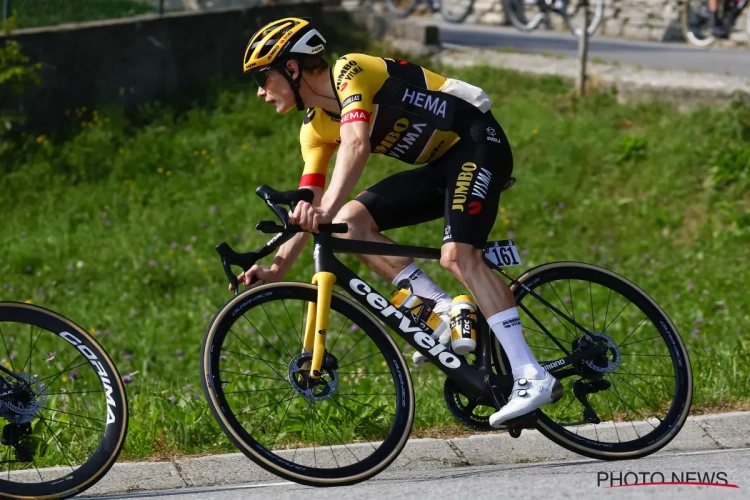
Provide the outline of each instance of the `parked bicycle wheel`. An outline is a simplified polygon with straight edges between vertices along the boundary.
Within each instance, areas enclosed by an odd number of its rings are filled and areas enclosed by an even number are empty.
[[[513,26],[522,31],[529,32],[535,30],[545,18],[546,14],[540,7],[537,0],[502,0],[503,8]]]
[[[710,12],[707,0],[684,0],[681,15],[681,26],[683,35],[688,42],[693,45],[700,48],[706,48],[712,45],[716,40],[712,33],[713,25],[713,14]],[[722,1],[719,9],[724,9]]]
[[[0,415],[6,422],[3,427],[0,454],[0,498],[27,499],[66,498],[82,492],[102,478],[115,462],[125,441],[128,421],[128,408],[125,390],[117,370],[108,355],[87,332],[71,321],[47,309],[34,305],[15,302],[0,302],[0,354],[0,371]]]
[[[283,282],[260,286],[236,296],[223,307],[209,325],[202,346],[201,376],[206,399],[216,420],[234,445],[257,465],[280,477],[305,485],[330,486],[353,484],[368,479],[385,469],[403,449],[412,427],[415,402],[410,374],[397,345],[376,321],[356,303],[341,294],[333,293],[322,376],[316,381],[310,377],[311,353],[303,353],[305,319],[309,302],[317,300],[317,287],[308,284]]]
[[[585,342],[580,330],[529,293],[529,288],[610,346],[605,356],[571,366],[547,367],[561,379],[565,389],[563,400],[537,411],[539,417],[537,427],[542,434],[566,449],[585,456],[602,460],[635,459],[654,453],[672,440],[686,420],[692,401],[693,383],[689,357],[673,323],[653,299],[631,282],[612,272],[596,266],[572,262],[557,262],[536,267],[519,278],[526,288],[513,285],[527,341],[534,354],[544,367],[545,361],[559,359],[583,347]],[[505,357],[501,367],[502,373],[509,373],[509,366]],[[495,341],[495,349],[500,352],[499,342]],[[563,372],[573,376],[561,378]]]
[[[572,34],[578,37],[583,37],[584,9],[582,0],[568,0],[564,8],[560,5],[562,15],[566,25]],[[589,22],[587,26],[587,31],[589,36],[593,36],[598,29],[603,18],[604,4],[604,0],[587,0],[589,7]]]
[[[392,13],[397,17],[401,18],[405,18],[412,14],[415,10],[419,4],[419,0],[385,0],[385,4],[388,10]]]
[[[472,11],[474,0],[442,0],[440,4],[440,9],[442,17],[447,21],[453,23],[460,23],[464,21]]]

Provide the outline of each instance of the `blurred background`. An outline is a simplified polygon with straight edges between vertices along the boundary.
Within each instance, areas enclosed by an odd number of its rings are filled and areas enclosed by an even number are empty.
[[[427,2],[180,0],[2,0],[4,32],[0,45],[0,299],[40,304],[67,316],[93,334],[109,352],[127,382],[132,420],[122,460],[235,451],[212,419],[201,393],[198,365],[201,339],[214,313],[231,297],[215,247],[222,240],[245,252],[267,241],[253,226],[271,215],[253,191],[262,183],[279,190],[296,188],[302,167],[298,142],[301,113],[278,116],[262,103],[240,65],[248,39],[264,23],[285,16],[311,17],[329,42],[328,61],[352,52],[406,58],[485,88],[513,147],[517,184],[503,196],[491,239],[512,238],[521,249],[524,269],[555,260],[577,260],[607,267],[633,280],[663,306],[686,341],[695,373],[701,375],[693,403],[695,413],[750,408],[750,275],[747,271],[750,244],[750,106],[744,93],[720,94],[729,83],[746,86],[749,75],[747,10],[741,2],[721,4],[732,20],[728,39],[712,38],[714,18],[705,1],[617,0],[604,2],[464,1]],[[538,70],[575,68],[584,25],[589,27],[588,61],[614,72],[630,67],[653,70],[662,77],[643,77],[643,85],[683,99],[684,94],[663,83],[693,81],[704,90],[692,91],[689,110],[661,100],[629,100],[606,86],[593,87],[582,97],[563,73],[537,76],[471,58],[489,49],[501,60],[525,61]],[[419,382],[415,436],[462,432],[442,403],[442,377],[430,366],[413,372]],[[388,234],[404,244],[440,245],[442,220]],[[383,156],[373,156],[355,193],[405,166]],[[423,262],[424,270],[453,296],[464,292],[435,262]],[[287,279],[309,282],[312,272],[312,252],[304,252]],[[351,257],[341,259],[386,294],[392,288]],[[459,69],[442,63],[432,55],[458,49],[465,63]],[[406,54],[404,39],[431,50]],[[0,363],[10,363],[13,347],[0,352]]]

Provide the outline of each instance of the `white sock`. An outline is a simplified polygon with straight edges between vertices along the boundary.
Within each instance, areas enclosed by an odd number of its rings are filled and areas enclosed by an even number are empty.
[[[422,270],[421,271],[415,262],[414,262],[399,273],[394,279],[392,283],[397,286],[403,280],[408,280],[408,286],[413,293],[421,297],[428,298],[436,301],[434,312],[440,315],[448,315],[450,312],[452,300],[450,296],[427,277]]]
[[[516,307],[500,312],[490,317],[487,321],[492,330],[499,340],[511,364],[513,379],[525,378],[532,379],[541,379],[545,377],[545,370],[541,367],[531,351],[524,337],[520,320]]]

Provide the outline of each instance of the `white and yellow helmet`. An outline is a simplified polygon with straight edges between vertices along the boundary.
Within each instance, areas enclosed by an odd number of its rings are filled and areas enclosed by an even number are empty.
[[[314,55],[322,52],[325,48],[326,41],[323,37],[311,24],[307,19],[289,17],[269,23],[256,32],[251,38],[244,54],[243,65],[244,72],[264,70],[293,55]]]

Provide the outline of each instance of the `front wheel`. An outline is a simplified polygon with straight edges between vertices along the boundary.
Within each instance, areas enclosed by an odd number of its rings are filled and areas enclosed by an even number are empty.
[[[398,456],[406,443],[412,427],[414,414],[414,393],[409,371],[397,346],[377,321],[352,300],[338,293],[332,295],[321,377],[316,380],[310,377],[311,354],[303,352],[303,340],[308,304],[317,300],[317,287],[309,284],[282,282],[259,286],[235,297],[222,308],[208,327],[202,346],[201,372],[204,394],[213,414],[223,431],[240,451],[262,468],[284,479],[311,486],[337,486],[358,483],[379,474]]]
[[[634,459],[652,454],[667,445],[678,433],[688,416],[693,395],[693,379],[688,354],[674,324],[654,300],[630,281],[604,268],[578,262],[557,262],[539,266],[517,278],[524,286],[512,285],[527,342],[537,360],[560,379],[565,389],[563,398],[551,405],[542,406],[538,411],[537,429],[552,441],[569,450],[588,457],[605,460]],[[605,353],[569,366],[551,367],[552,363],[580,349],[585,343],[580,328],[565,318],[563,314],[591,332],[594,338],[608,346]],[[528,290],[540,296],[560,312],[555,312]],[[503,373],[509,372],[508,364],[504,362]],[[495,341],[496,352],[502,351]]]

